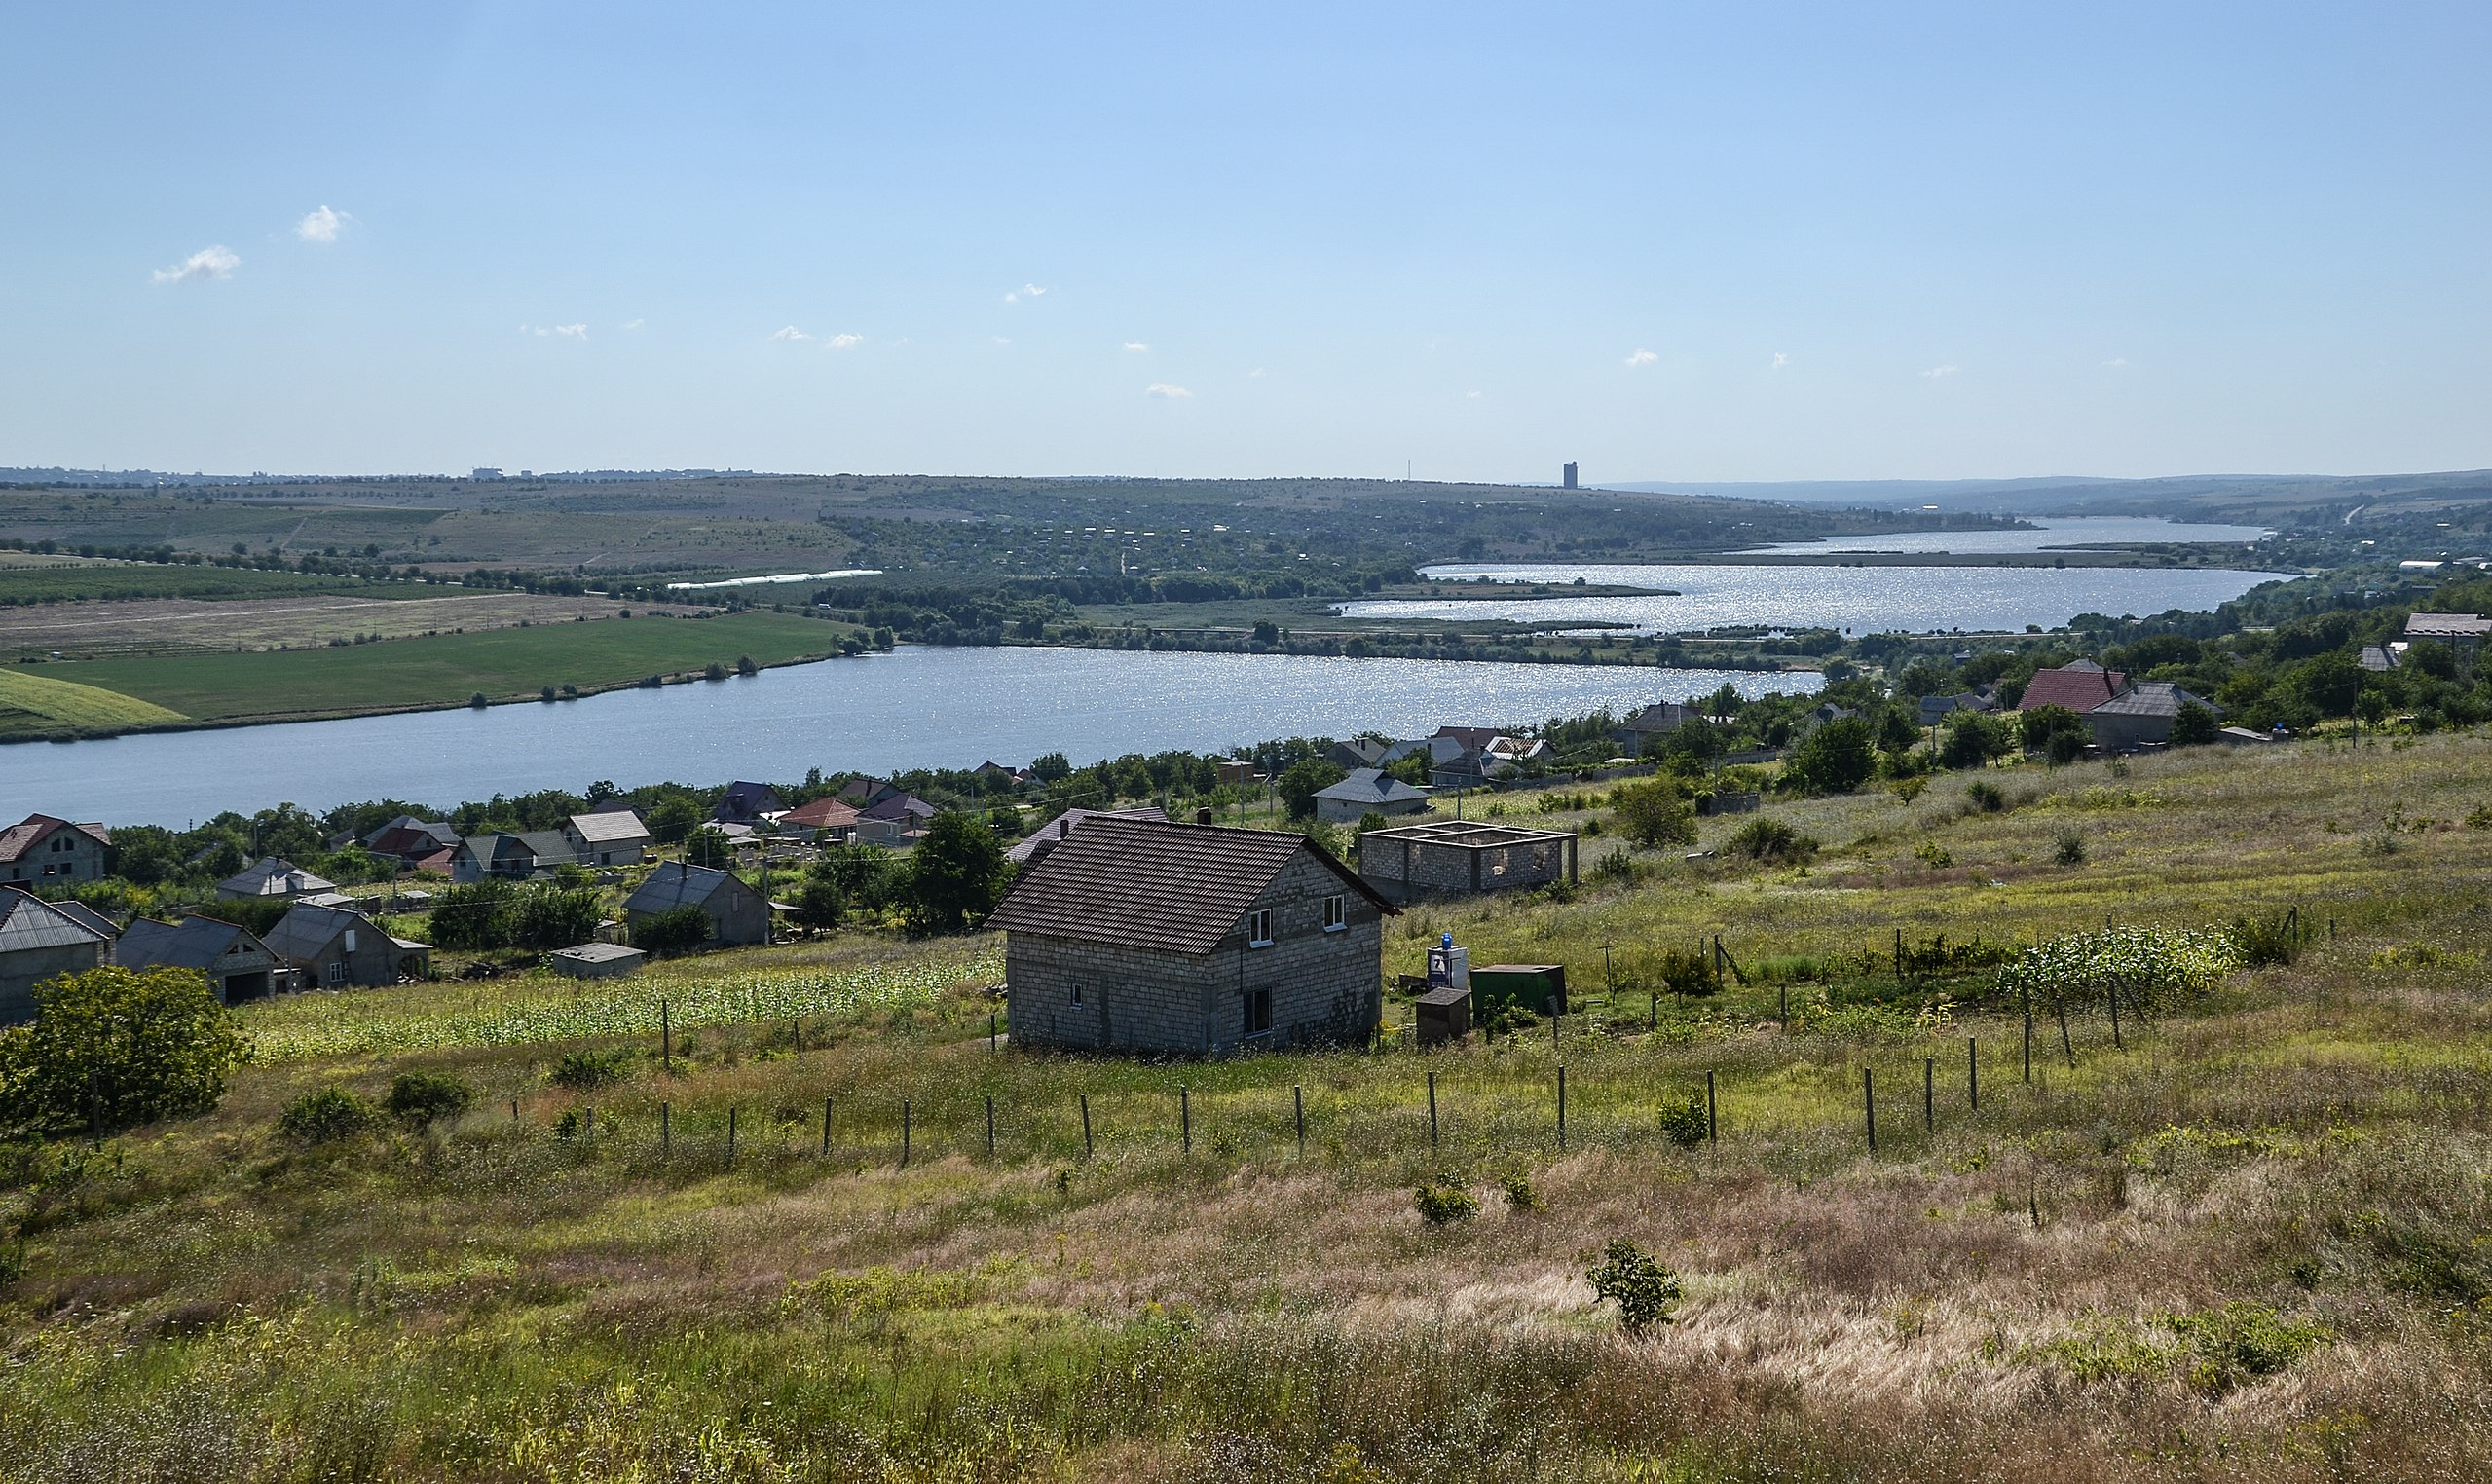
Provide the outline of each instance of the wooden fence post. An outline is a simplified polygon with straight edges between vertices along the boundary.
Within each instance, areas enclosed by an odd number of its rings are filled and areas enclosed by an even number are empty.
[[[1091,1117],[1086,1093],[1079,1095],[1084,1144],[1084,1157],[1086,1161],[1092,1157],[1094,1150]]]
[[[1935,1057],[1925,1057],[1924,1076],[1924,1114],[1925,1133],[1934,1132],[1934,1089]]]
[[[1565,1065],[1561,1062],[1557,1068],[1557,1134],[1559,1146],[1565,1148],[1567,1140],[1567,1082]]]
[[[906,1169],[911,1157],[912,1127],[912,1103],[909,1100],[904,1098],[903,1111],[903,1143],[899,1168]]]
[[[2108,995],[2111,1027],[2116,1050],[2125,1050],[2122,1036],[2118,989],[2115,983],[2108,988]]]
[[[1436,1073],[1432,1069],[1427,1072],[1427,1095],[1432,1148],[1437,1147],[1439,1139],[1439,1128],[1436,1090]]]
[[[661,1053],[662,1072],[671,1075],[671,1012],[669,1000],[661,998]]]
[[[734,1158],[738,1122],[738,1110],[731,1106],[726,1139],[725,1156],[726,1163],[731,1166]]]
[[[1868,1149],[1873,1155],[1877,1149],[1877,1129],[1875,1117],[1874,1083],[1872,1068],[1863,1066],[1864,1108]]]
[[[990,1011],[990,1023],[989,1048],[990,1054],[999,1050],[999,1014]]]
[[[2063,1041],[2064,1054],[2071,1071],[2075,1068],[2075,1063],[2064,997],[2055,992],[2053,996],[2053,1007]]]
[[[661,1101],[661,1158],[671,1155],[671,1103]]]
[[[827,1159],[830,1155],[832,1147],[834,1120],[834,1098],[827,1094],[824,1099],[820,1147],[821,1157]]]
[[[1708,1143],[1718,1143],[1718,1126],[1716,1093],[1716,1075],[1714,1070],[1708,1069],[1706,1073],[1706,1108],[1708,1124],[1707,1137]]]
[[[994,1101],[989,1094],[985,1099],[986,1121],[986,1151],[987,1158],[992,1159],[994,1152]]]
[[[2032,1015],[2029,987],[2021,989],[2021,1001],[2023,1017],[2023,1081],[2029,1086],[2032,1080]]]
[[[1293,1085],[1293,1097],[1297,1145],[1300,1156],[1304,1154],[1306,1138],[1306,1132],[1302,1085]]]
[[[1967,1036],[1968,1099],[1971,1110],[1978,1113],[1980,1093],[1979,1086],[1978,1044],[1977,1037]]]
[[[1190,1090],[1181,1084],[1180,1094],[1181,1143],[1183,1152],[1190,1156],[1191,1144],[1190,1118]]]
[[[801,1068],[802,1050],[801,1027],[800,1020],[792,1020],[791,1025],[795,1064]]]

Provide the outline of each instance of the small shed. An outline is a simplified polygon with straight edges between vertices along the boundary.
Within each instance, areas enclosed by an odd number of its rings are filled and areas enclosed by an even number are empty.
[[[1472,990],[1448,985],[1430,991],[1415,999],[1417,1043],[1423,1047],[1463,1039],[1471,1027]]]
[[[1358,837],[1356,854],[1360,879],[1397,906],[1432,896],[1456,896],[1509,889],[1527,889],[1578,878],[1578,837],[1574,834],[1506,827],[1474,822],[1447,821],[1366,831]]]
[[[1562,1010],[1566,1005],[1566,970],[1562,964],[1501,964],[1470,969],[1471,987],[1481,1007],[1513,1006],[1537,1013],[1544,1013],[1553,999]]]
[[[611,943],[592,942],[553,951],[547,955],[546,966],[554,972],[577,979],[608,979],[624,977],[640,968],[648,956],[644,950]]]

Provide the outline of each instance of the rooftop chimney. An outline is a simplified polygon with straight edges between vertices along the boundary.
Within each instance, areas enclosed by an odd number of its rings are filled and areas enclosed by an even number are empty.
[[[1208,807],[1200,807],[1196,812],[1195,822],[1200,826],[1209,826],[1212,824],[1213,818],[1212,810]]]

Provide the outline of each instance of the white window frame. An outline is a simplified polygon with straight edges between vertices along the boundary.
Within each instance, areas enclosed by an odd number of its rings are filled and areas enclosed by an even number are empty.
[[[1274,945],[1273,909],[1269,908],[1259,908],[1248,911],[1245,918],[1247,943],[1248,947],[1268,947]]]
[[[323,982],[330,985],[343,985],[346,982],[348,965],[342,960],[333,960],[324,966]]]
[[[1323,898],[1323,925],[1326,932],[1344,932],[1348,926],[1346,894],[1334,894]]]

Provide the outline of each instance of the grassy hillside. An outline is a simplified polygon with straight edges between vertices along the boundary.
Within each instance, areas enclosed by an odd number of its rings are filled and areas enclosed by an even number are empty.
[[[748,611],[699,619],[636,619],[553,624],[297,650],[142,656],[47,666],[46,674],[163,706],[201,721],[279,720],[464,703],[477,690],[496,700],[534,697],[542,686],[613,686],[654,674],[677,674],[717,662],[732,667],[743,654],[765,666],[835,651],[846,628],[791,614]]]
[[[530,980],[303,998],[247,1013],[264,1054],[207,1119],[10,1157],[25,1274],[0,1293],[0,1476],[270,1478],[1981,1480],[2471,1478],[2492,1444],[2492,1019],[2480,987],[2492,811],[2481,737],[2347,750],[2323,746],[1993,773],[2004,809],[1976,810],[1957,786],[1774,810],[1825,845],[1804,869],[1652,855],[1573,896],[1415,910],[1391,925],[1388,968],[1405,970],[1440,929],[1494,958],[1564,961],[1589,1013],[1459,1049],[1156,1063],[987,1051],[991,942],[916,945],[865,934],[697,960],[613,984]],[[1894,934],[2014,945],[2103,922],[2198,928],[2292,907],[2312,931],[2296,961],[2246,970],[2114,1035],[2101,1006],[2041,1020],[2028,1083],[2019,1009],[1978,969],[1907,984],[1886,964]],[[411,1068],[468,1078],[478,1103],[451,1125],[306,1147],[273,1129],[288,1099],[331,1081],[373,1094]],[[1629,1336],[1583,1276],[1621,1238],[1677,1270],[1676,1322]],[[1717,933],[1752,978],[1705,1000],[1648,995],[1664,950]],[[567,1090],[549,1074],[579,1046],[647,1051],[609,1087]],[[1472,1193],[1478,1214],[1432,1227],[1411,1193],[1430,1180]],[[1514,815],[1573,823],[1603,817],[1579,792],[1523,801]],[[1713,1073],[1720,1142],[1685,1112]],[[671,1072],[655,1061],[658,999],[679,1027]],[[1875,1073],[1879,1148],[1865,1143],[1862,1069]],[[1559,1064],[1571,1098],[1564,1145],[1554,1124]]]
[[[179,712],[104,688],[55,679],[18,667],[0,667],[0,737],[68,735],[162,724],[184,720]]]

